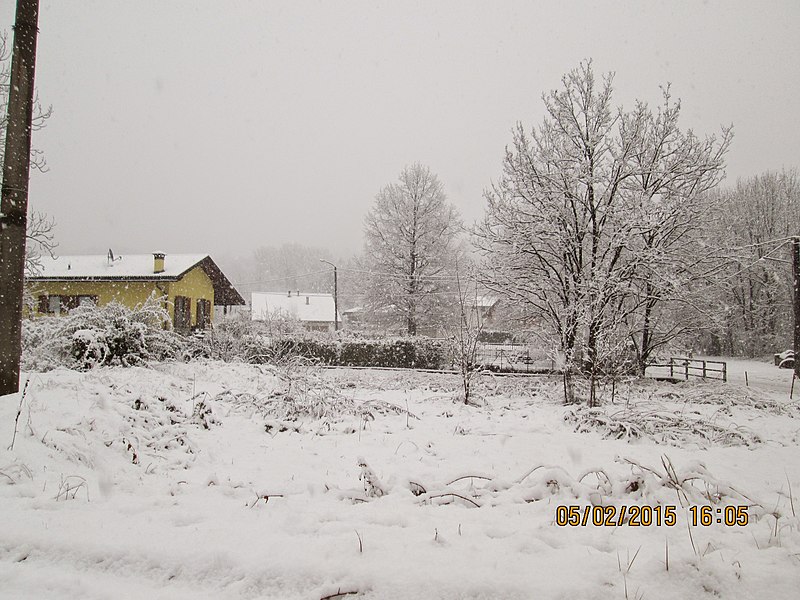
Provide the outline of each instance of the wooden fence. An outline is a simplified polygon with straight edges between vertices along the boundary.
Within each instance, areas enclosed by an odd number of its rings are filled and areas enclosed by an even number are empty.
[[[670,357],[669,362],[662,364],[648,364],[647,369],[659,369],[658,373],[651,373],[650,376],[660,379],[681,380],[689,380],[691,377],[703,379],[714,379],[727,382],[727,363],[723,361],[716,361],[697,359],[686,357]]]

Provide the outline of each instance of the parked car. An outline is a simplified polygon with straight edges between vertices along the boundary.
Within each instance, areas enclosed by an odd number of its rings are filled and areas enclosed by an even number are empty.
[[[793,350],[786,350],[783,352],[774,354],[774,364],[780,368],[785,368],[789,369],[794,368],[795,358]]]

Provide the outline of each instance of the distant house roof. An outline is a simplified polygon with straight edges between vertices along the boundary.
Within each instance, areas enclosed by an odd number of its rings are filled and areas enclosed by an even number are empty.
[[[177,281],[196,266],[201,267],[211,280],[214,287],[214,303],[220,305],[244,305],[245,301],[208,254],[164,254],[163,271],[154,272],[154,254],[123,255],[114,257],[110,255],[75,255],[52,257],[44,256],[39,259],[39,267],[36,273],[26,275],[29,281]]]
[[[297,319],[303,322],[318,322],[333,323],[335,306],[332,294],[310,293],[301,293],[291,292],[291,296],[287,293],[253,292],[251,298],[252,320],[265,320],[271,317],[280,316]]]

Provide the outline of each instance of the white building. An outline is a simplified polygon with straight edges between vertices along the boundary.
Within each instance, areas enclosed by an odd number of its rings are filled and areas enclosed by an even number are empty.
[[[285,293],[257,292],[251,293],[251,320],[267,321],[273,319],[290,319],[299,321],[305,328],[311,331],[326,331],[333,332],[335,328],[334,316],[336,308],[332,294],[314,293],[289,292]],[[337,314],[336,318],[341,326],[341,316]]]

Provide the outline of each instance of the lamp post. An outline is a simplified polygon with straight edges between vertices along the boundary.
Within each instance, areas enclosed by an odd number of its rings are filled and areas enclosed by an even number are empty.
[[[333,267],[334,277],[334,319],[335,331],[338,331],[338,285],[337,268],[334,264],[329,261],[322,259],[318,259],[322,262],[328,264]]]

